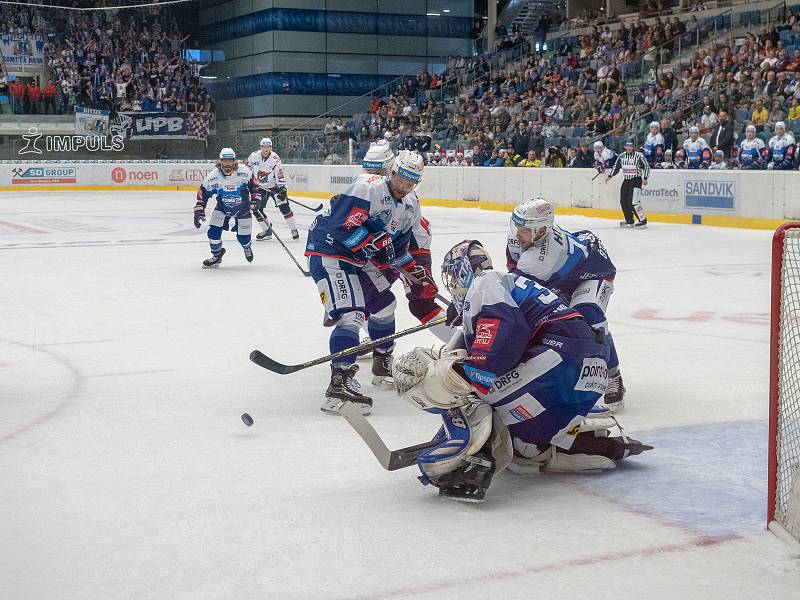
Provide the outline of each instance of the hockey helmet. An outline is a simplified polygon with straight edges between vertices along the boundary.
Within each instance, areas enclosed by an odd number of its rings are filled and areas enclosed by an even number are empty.
[[[231,159],[236,160],[236,153],[232,148],[226,147],[221,150],[219,156],[219,160],[226,159]]]
[[[781,121],[777,121],[775,125],[775,129],[776,133],[780,128],[781,131],[782,129],[785,134],[786,128],[785,122]]]
[[[755,126],[751,124],[746,127],[745,131],[745,135],[752,133],[752,136],[748,139],[752,139],[756,136],[757,130]]]
[[[649,124],[649,128],[651,132],[654,128],[659,131],[660,131],[660,124],[656,121],[654,121]]]
[[[464,240],[453,247],[446,253],[442,265],[442,280],[447,291],[451,294],[453,305],[459,314],[463,313],[464,302],[467,292],[475,277],[479,275],[484,271],[493,269],[491,258],[478,240]]]
[[[273,146],[271,138],[265,137],[260,140],[260,145],[261,147],[268,146],[271,148]]]
[[[690,137],[694,135],[696,136],[691,139],[696,140],[698,136],[699,138],[699,128],[696,126],[690,126],[688,132]]]
[[[603,142],[599,140],[594,142],[593,147],[595,151],[601,151],[604,147]]]
[[[512,212],[510,223],[510,235],[520,241],[521,245],[525,248],[541,243],[548,233],[554,222],[554,209],[552,204],[544,198],[536,197],[519,204]]]
[[[362,162],[362,168],[366,171],[383,175],[388,175],[391,169],[395,157],[390,147],[386,142],[371,144],[366,153]]]
[[[226,147],[221,150],[219,154],[219,167],[225,176],[231,175],[236,168],[236,153],[232,148]]]
[[[424,167],[424,162],[421,156],[417,152],[406,150],[402,150],[398,154],[390,169],[391,176],[389,183],[390,190],[395,198],[402,198],[413,190],[421,181]]]

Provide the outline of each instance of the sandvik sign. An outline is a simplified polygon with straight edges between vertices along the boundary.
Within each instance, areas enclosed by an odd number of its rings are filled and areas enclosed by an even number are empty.
[[[736,186],[736,181],[731,181],[687,180],[684,184],[685,208],[698,208],[728,210],[735,210]]]

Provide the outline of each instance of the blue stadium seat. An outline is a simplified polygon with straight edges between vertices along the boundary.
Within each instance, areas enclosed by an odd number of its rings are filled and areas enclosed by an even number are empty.
[[[765,133],[763,132],[759,132],[757,135],[758,138],[762,140],[765,144],[767,144],[769,139]]]
[[[741,133],[740,133],[737,138],[736,143],[737,147],[745,138],[745,134]]]
[[[575,127],[573,131],[573,135],[577,137],[582,137],[585,135],[586,131],[586,127],[582,126],[577,126],[579,127]]]
[[[740,123],[744,123],[750,120],[751,114],[749,110],[743,109],[735,109],[735,118],[736,122]]]
[[[728,14],[723,16],[723,27],[726,29],[730,29],[732,25],[732,15]]]
[[[761,15],[760,11],[754,10],[756,11],[751,11],[751,16],[750,23],[756,25],[762,24],[761,23]]]
[[[750,13],[745,11],[745,12],[740,13],[739,17],[740,19],[740,26],[745,27],[747,27],[750,23]]]
[[[788,121],[786,122],[787,128],[793,132],[793,133],[797,133],[800,132],[800,120],[795,120],[793,121]]]

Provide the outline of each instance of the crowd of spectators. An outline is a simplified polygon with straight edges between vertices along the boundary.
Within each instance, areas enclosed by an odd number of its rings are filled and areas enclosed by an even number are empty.
[[[767,146],[778,121],[787,121],[790,133],[800,117],[800,14],[790,14],[784,22],[744,36],[740,43],[701,50],[691,58],[691,66],[674,73],[666,70],[641,84],[630,85],[631,65],[644,65],[644,74],[655,51],[671,53],[671,42],[702,27],[696,16],[657,18],[648,26],[643,20],[617,29],[596,25],[589,34],[568,41],[565,37],[552,54],[529,51],[522,61],[499,68],[489,68],[494,57],[450,57],[444,72],[438,77],[425,73],[406,79],[390,93],[373,99],[367,113],[348,125],[339,120],[335,139],[353,138],[362,144],[388,133],[401,144],[409,136],[428,135],[433,139],[435,151],[430,160],[439,164],[459,164],[457,153],[462,152],[462,161],[485,166],[575,166],[586,163],[589,139],[605,138],[618,148],[626,136],[638,134],[637,143],[643,143],[650,122],[655,121],[670,134],[673,153],[694,125],[715,150],[722,150],[726,166],[736,166],[736,146],[744,135],[744,128],[752,123]],[[459,99],[449,107],[430,91],[453,85],[458,87]],[[720,144],[719,125],[722,119],[727,140],[730,131],[733,138]]]
[[[201,82],[200,73],[204,65],[184,57],[183,48],[188,36],[181,35],[177,22],[170,11],[155,5],[146,8],[84,12],[80,11],[59,11],[57,19],[52,18],[55,13],[33,6],[3,5],[0,11],[7,33],[43,34],[43,57],[49,80],[43,81],[36,75],[26,83],[16,80],[6,84],[14,114],[70,114],[78,106],[116,111],[168,112],[214,112],[214,102]],[[5,79],[0,73],[0,88]]]

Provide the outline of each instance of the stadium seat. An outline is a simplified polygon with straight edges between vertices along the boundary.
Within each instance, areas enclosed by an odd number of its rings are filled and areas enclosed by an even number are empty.
[[[742,109],[735,109],[735,118],[736,122],[741,123],[745,123],[749,121],[751,116],[750,110]]]
[[[800,134],[800,120],[796,120],[792,121],[787,121],[787,126],[792,132],[796,134]]]

